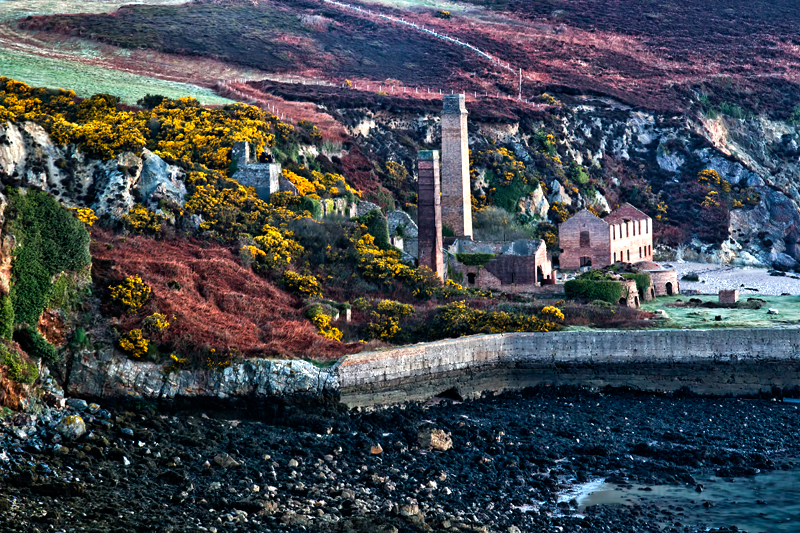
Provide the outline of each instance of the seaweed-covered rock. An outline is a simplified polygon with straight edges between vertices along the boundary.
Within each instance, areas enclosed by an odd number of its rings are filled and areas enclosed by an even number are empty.
[[[86,434],[86,426],[84,421],[79,415],[70,415],[63,419],[56,428],[56,431],[63,437],[70,440],[75,440]]]

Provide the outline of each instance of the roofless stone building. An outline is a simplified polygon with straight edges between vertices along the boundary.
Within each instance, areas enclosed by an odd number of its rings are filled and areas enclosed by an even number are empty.
[[[601,268],[617,262],[635,263],[642,261],[652,261],[652,219],[641,211],[626,203],[621,206],[603,219],[584,209],[559,225],[559,246],[561,250],[559,268],[563,270],[577,270],[583,267]]]

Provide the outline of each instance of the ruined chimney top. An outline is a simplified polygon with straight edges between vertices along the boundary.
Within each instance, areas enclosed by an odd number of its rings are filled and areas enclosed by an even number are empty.
[[[467,112],[465,104],[465,94],[452,94],[443,96],[443,113],[456,114],[460,113],[465,115]]]

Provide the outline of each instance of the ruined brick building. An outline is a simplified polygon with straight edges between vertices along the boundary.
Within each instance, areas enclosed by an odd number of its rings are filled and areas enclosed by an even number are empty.
[[[641,211],[626,203],[603,219],[584,209],[559,225],[559,246],[561,250],[559,268],[563,270],[577,270],[584,267],[601,268],[617,262],[635,263],[642,261],[652,261],[652,219]]]
[[[561,289],[555,286],[553,274],[545,243],[539,240],[493,241],[474,241],[466,238],[456,240],[448,248],[450,277],[464,286],[515,293],[544,292],[544,287],[549,286],[551,292]]]
[[[439,153],[435,151],[418,151],[418,259],[420,265],[430,266],[442,279],[448,274],[464,285],[508,292],[535,292],[545,285],[555,288],[555,278],[544,242],[540,240],[527,240],[492,242],[479,242],[472,239],[472,213],[467,123],[465,95],[445,95],[443,100],[442,123],[441,180],[440,176]],[[442,239],[443,224],[454,231],[456,238]],[[448,251],[445,259],[443,247]]]

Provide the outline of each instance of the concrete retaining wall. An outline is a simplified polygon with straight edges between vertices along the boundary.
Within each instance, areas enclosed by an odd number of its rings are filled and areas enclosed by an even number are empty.
[[[161,365],[118,357],[110,350],[97,353],[87,350],[76,355],[70,363],[68,393],[90,397],[177,400],[207,398],[255,400],[297,394],[317,396],[340,393],[343,401],[352,406],[396,403],[426,399],[450,390],[465,398],[487,391],[500,391],[538,385],[565,385],[629,387],[649,391],[672,391],[684,388],[703,394],[750,394],[800,388],[800,329],[741,329],[524,333],[476,336],[346,356],[332,368],[320,369],[305,361],[249,360],[236,363],[221,371],[185,370],[170,373]]]
[[[752,394],[775,388],[787,389],[800,386],[800,329],[716,329],[710,330],[591,331],[584,332],[522,333],[471,337],[348,356],[342,361],[337,370],[343,400],[350,405],[380,404],[423,399],[453,388],[464,398],[486,390],[498,391],[542,384],[578,384],[592,386],[627,386],[645,390],[669,391],[686,388],[698,393],[713,394]]]

